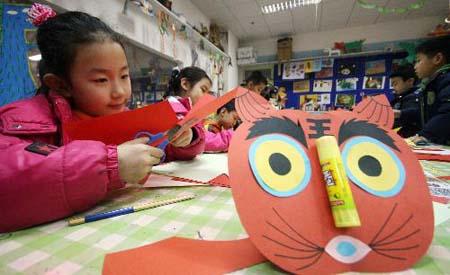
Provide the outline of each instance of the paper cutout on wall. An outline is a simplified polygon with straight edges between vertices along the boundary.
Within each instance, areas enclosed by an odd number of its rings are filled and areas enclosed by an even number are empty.
[[[283,74],[282,79],[285,80],[301,79],[305,79],[305,72],[306,66],[305,62],[290,62],[292,63],[287,63],[283,64]]]
[[[347,78],[343,79],[340,79],[336,80],[336,91],[340,92],[341,91],[347,91],[356,90],[357,88],[358,78]]]
[[[355,102],[355,96],[354,94],[338,93],[340,94],[336,94],[335,101],[335,106],[338,107],[346,108],[348,109],[354,106]]]
[[[331,80],[314,80],[313,88],[313,92],[331,92],[332,88],[332,85],[333,81]]]
[[[296,93],[302,93],[309,92],[310,90],[310,80],[302,80],[300,81],[295,81],[293,84],[293,92]]]
[[[366,76],[364,78],[364,84],[363,89],[373,89],[377,90],[385,88],[384,87],[384,85],[385,77],[378,76],[374,76],[370,77]]]
[[[386,70],[385,63],[386,63],[385,60],[376,60],[374,61],[367,61],[365,64],[365,74],[367,75],[380,74],[384,74]]]
[[[333,76],[333,68],[322,68],[323,69],[319,71],[315,74],[315,78],[317,79],[324,78],[329,78]]]
[[[211,241],[187,239],[174,237],[149,245],[106,255],[104,262],[102,274],[107,275],[140,274],[194,274],[198,275],[223,274],[228,273],[266,261],[265,257],[261,255],[251,242],[247,239],[231,241]]]
[[[355,76],[357,73],[357,65],[354,63],[342,63],[344,64],[340,64],[338,68],[338,76],[343,77]]]
[[[389,104],[385,96],[364,99],[356,112],[336,111],[319,114],[290,110],[272,111],[264,115],[254,114],[254,120],[241,124],[233,137],[229,151],[229,165],[233,196],[241,221],[255,246],[273,263],[290,273],[313,274],[327,274],[351,271],[360,272],[391,272],[403,270],[411,266],[425,254],[433,236],[433,211],[428,189],[420,164],[405,142],[391,130],[392,121],[380,115],[386,113],[392,117],[392,110],[382,109]],[[351,169],[350,184],[362,223],[361,227],[338,229],[334,226],[323,178],[317,155],[314,140],[324,135],[335,135],[342,149],[355,158],[343,157],[345,169]],[[263,146],[270,136],[270,142],[277,140],[278,146],[269,146],[271,152],[256,166],[250,163],[258,157],[252,153],[252,146]],[[273,171],[262,176],[257,176],[261,169]],[[278,190],[284,192],[285,197],[276,196]],[[282,176],[289,176],[289,180],[277,181]],[[290,146],[288,152],[281,149],[285,146]],[[300,158],[305,165],[298,165]],[[247,161],[243,152],[247,152]],[[292,172],[299,169],[304,171]]]

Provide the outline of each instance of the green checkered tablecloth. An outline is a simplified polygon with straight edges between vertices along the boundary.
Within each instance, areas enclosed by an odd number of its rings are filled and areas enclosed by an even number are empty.
[[[240,222],[235,208],[230,189],[219,187],[205,187],[184,187],[151,189],[129,188],[115,192],[111,197],[87,213],[99,212],[147,201],[191,194],[197,195],[195,199],[127,215],[71,227],[64,220],[8,234],[0,234],[0,274],[100,274],[105,254],[151,243],[176,235],[180,237],[224,240],[244,238],[246,234]],[[434,240],[426,256],[410,270],[403,274],[444,274],[450,272],[450,219],[436,227]],[[234,273],[241,274],[278,274],[282,272],[269,263],[263,263]],[[446,170],[450,176],[450,165],[430,162],[422,162],[425,169],[437,176],[443,176]]]

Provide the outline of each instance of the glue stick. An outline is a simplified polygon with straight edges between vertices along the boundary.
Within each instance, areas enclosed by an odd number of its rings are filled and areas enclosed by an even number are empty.
[[[359,227],[361,224],[357,210],[352,194],[342,160],[335,136],[324,136],[319,138],[315,141],[319,157],[320,163],[324,177],[332,214],[334,220],[335,226],[339,228],[344,227]]]

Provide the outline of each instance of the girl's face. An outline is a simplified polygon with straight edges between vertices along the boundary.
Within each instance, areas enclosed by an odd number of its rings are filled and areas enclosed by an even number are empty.
[[[80,46],[77,50],[76,56],[70,71],[70,95],[74,104],[74,109],[94,117],[118,113],[124,111],[131,94],[131,87],[127,60],[123,49],[118,43],[111,41],[107,41]]]
[[[198,102],[201,97],[209,92],[211,88],[211,81],[207,78],[205,77],[199,81],[192,87],[190,87],[190,86],[186,79],[182,79],[182,85],[183,89],[185,89],[186,93],[185,93],[191,100],[193,105],[194,105]]]
[[[221,126],[225,129],[229,129],[233,127],[239,119],[238,113],[235,111],[229,111],[225,109],[227,108],[222,108],[219,114],[220,118],[220,122]]]

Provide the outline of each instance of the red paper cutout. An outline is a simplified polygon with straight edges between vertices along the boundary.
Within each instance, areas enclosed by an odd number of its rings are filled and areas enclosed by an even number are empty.
[[[450,162],[450,155],[429,154],[425,154],[419,153],[416,152],[415,156],[416,154],[417,159],[422,160],[439,161],[446,162]]]
[[[106,144],[119,144],[134,139],[135,135],[140,131],[147,131],[153,134],[164,132],[176,125],[177,121],[176,115],[167,101],[165,101],[137,109],[111,115],[84,120],[70,122],[63,125],[64,129],[70,140],[95,140],[104,142]]]
[[[241,221],[255,246],[273,263],[288,272],[306,274],[327,274],[351,271],[366,272],[390,272],[403,270],[409,268],[425,254],[433,236],[433,211],[428,188],[420,164],[406,143],[390,129],[393,117],[391,108],[386,109],[387,100],[380,97],[373,97],[365,100],[351,112],[341,110],[320,114],[315,114],[292,110],[270,111],[266,113],[243,111],[248,113],[247,118],[234,134],[229,151],[229,171],[233,196]],[[315,139],[323,135],[334,135],[341,143],[341,149],[352,140],[356,140],[369,134],[373,136],[372,140],[382,142],[403,165],[405,172],[404,184],[397,194],[389,197],[377,197],[349,180],[362,225],[361,227],[338,229],[334,226],[323,178],[315,146]],[[291,196],[278,197],[269,193],[259,181],[249,163],[250,148],[260,136],[268,137],[278,132],[281,136],[288,138],[305,152],[311,167],[311,178],[303,190]],[[273,151],[267,161],[266,168],[277,172],[281,175],[290,171],[296,171],[295,161],[286,166],[289,160],[285,155],[281,156],[278,146],[267,146]],[[358,150],[372,160],[372,168],[384,165],[383,161],[373,157],[372,151],[363,147]],[[343,262],[360,252],[361,257],[355,257],[350,264]],[[275,165],[278,158],[284,165]],[[292,123],[281,123],[284,119]],[[289,131],[296,133],[289,137]],[[298,124],[303,129],[299,133]],[[363,247],[368,254],[364,255]],[[235,107],[242,108],[242,104]]]
[[[234,98],[237,92],[244,88],[237,88],[230,91],[223,96],[216,98],[214,96],[207,94],[203,95],[197,103],[193,107],[191,111],[177,124],[182,127],[174,134],[172,139],[176,139],[180,133],[189,128],[200,122],[212,113],[214,113],[221,107]]]
[[[392,128],[394,121],[394,114],[389,102],[386,97],[387,96],[382,95],[378,95],[372,97],[370,96],[361,101],[354,109],[353,113],[354,111],[360,117],[370,122],[381,126],[390,129]]]
[[[266,261],[266,260],[258,251],[248,239],[229,241],[208,241],[187,239],[174,237],[152,244],[120,252],[112,253],[105,256],[102,275],[164,274],[191,274],[202,275],[223,274],[231,272]]]
[[[231,187],[228,175],[224,174],[222,174],[209,181],[210,185],[224,187],[231,188]]]

